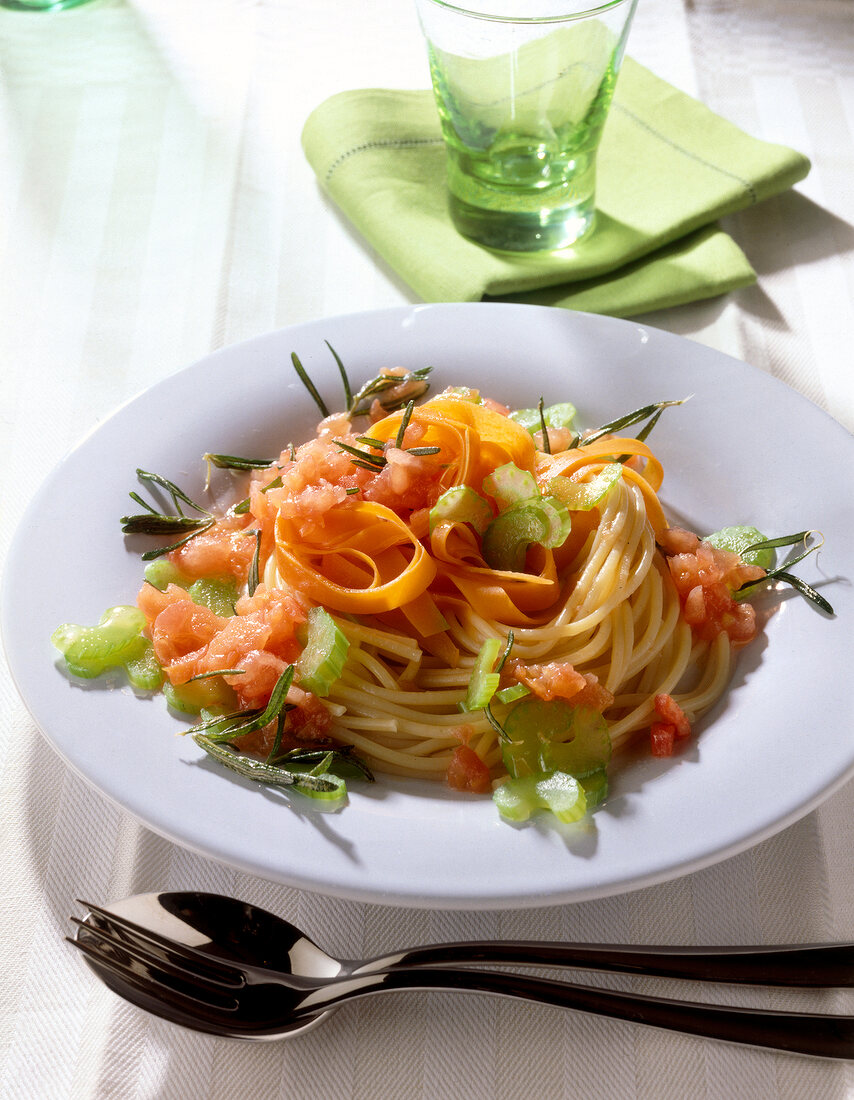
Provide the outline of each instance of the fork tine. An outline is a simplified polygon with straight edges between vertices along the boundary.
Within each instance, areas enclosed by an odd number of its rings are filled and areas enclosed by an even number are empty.
[[[194,1028],[205,1030],[202,1023],[205,1011],[236,1012],[239,1006],[235,999],[223,1000],[216,1004],[198,999],[192,992],[161,984],[153,974],[134,969],[115,958],[106,956],[97,946],[66,936],[67,942],[82,952],[99,973],[104,983],[118,995],[130,1000],[146,1010],[162,1015],[174,1022],[182,1022]],[[139,1001],[127,996],[125,989],[111,987],[110,976],[117,978],[122,984],[134,990],[140,996]],[[167,1006],[171,1011],[165,1014],[160,1011],[161,1006]],[[175,1013],[182,1014],[185,1019],[181,1021]]]
[[[73,944],[99,966],[105,968],[123,980],[132,981],[151,998],[179,998],[185,1006],[185,1010],[198,1012],[200,1008],[214,1009],[235,1013],[240,1006],[235,994],[217,988],[208,986],[185,974],[175,974],[162,965],[159,959],[135,956],[125,945],[108,941],[103,945],[93,939],[80,939],[66,936],[68,943]]]
[[[237,989],[246,985],[244,973],[238,968],[216,959],[196,948],[179,942],[116,914],[105,908],[77,899],[78,903],[86,908],[99,919],[115,930],[132,935],[136,941],[141,940],[162,950],[175,967],[182,968],[194,977],[198,976],[220,985]],[[97,932],[105,936],[110,934],[96,924],[71,916],[71,920],[93,932]],[[113,938],[114,943],[126,946],[128,942],[125,936],[120,935]]]
[[[224,992],[242,988],[245,983],[218,980],[185,965],[186,960],[180,955],[176,956],[177,962],[173,960],[172,953],[153,950],[145,945],[127,938],[117,939],[109,929],[100,927],[72,916],[70,920],[83,930],[84,936],[82,942],[86,942],[92,937],[97,940],[103,953],[105,948],[121,952],[147,967],[154,967],[163,974],[184,983],[188,983],[208,993],[224,996]]]

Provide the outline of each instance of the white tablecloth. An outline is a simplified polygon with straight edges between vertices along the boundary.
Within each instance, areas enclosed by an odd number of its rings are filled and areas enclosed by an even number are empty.
[[[4,550],[36,484],[78,439],[127,398],[213,349],[291,322],[413,301],[408,289],[369,251],[321,195],[298,144],[302,122],[314,106],[334,91],[367,86],[428,86],[428,73],[413,7],[407,0],[314,0],[97,0],[58,15],[0,12],[0,518]],[[312,896],[252,878],[181,849],[146,830],[68,771],[37,731],[5,675],[0,748],[0,907],[0,1095],[11,1098],[304,1098],[585,1096],[587,1100],[841,1097],[854,1095],[853,1067],[743,1049],[482,997],[410,993],[343,1008],[329,1024],[292,1043],[245,1045],[182,1031],[131,1008],[102,988],[64,939],[75,896],[106,900],[145,890],[195,888],[233,893],[296,919],[330,949],[353,955],[429,940],[496,936],[691,943],[811,941],[854,936],[854,786],[848,786],[799,823],[753,849],[701,873],[614,899],[521,912],[446,912],[395,909]],[[854,4],[849,0],[641,0],[630,49],[639,60],[757,136],[795,146],[813,158],[813,171],[795,190],[732,218],[728,226],[759,272],[759,285],[722,298],[643,319],[737,356],[778,377],[854,429]],[[850,471],[828,470],[828,498],[850,490]],[[729,992],[731,1003],[770,1003],[767,993]],[[803,995],[804,1005],[844,1006],[844,998]],[[759,464],[764,432],[773,433],[773,409],[756,437]]]

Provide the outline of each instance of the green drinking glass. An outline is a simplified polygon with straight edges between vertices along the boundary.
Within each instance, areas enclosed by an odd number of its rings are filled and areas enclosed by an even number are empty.
[[[22,11],[38,11],[43,12],[58,11],[70,8],[89,2],[89,0],[0,0],[0,8]]]
[[[459,232],[478,243],[499,250],[522,252],[560,249],[578,242],[595,227],[596,154],[611,102],[637,0],[611,0],[591,7],[590,0],[467,0],[465,6],[441,0],[415,0],[427,45],[432,79],[446,151],[451,214]]]

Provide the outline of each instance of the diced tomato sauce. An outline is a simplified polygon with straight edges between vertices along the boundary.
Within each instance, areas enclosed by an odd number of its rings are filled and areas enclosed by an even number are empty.
[[[288,694],[288,703],[294,705],[295,709],[290,712],[288,727],[299,741],[317,742],[327,737],[332,721],[332,714],[316,695],[305,691],[293,685]]]
[[[613,703],[614,697],[599,681],[595,674],[578,672],[570,662],[552,662],[545,664],[524,665],[520,661],[510,669],[513,679],[526,685],[534,694],[547,701],[560,698],[570,701],[575,705],[589,706],[601,712]]]
[[[477,793],[488,793],[491,789],[491,782],[489,769],[473,749],[466,745],[460,745],[454,750],[447,774],[447,782],[452,789]]]
[[[227,516],[216,521],[211,528],[197,534],[177,550],[171,552],[168,557],[183,574],[192,579],[207,577],[229,575],[244,583],[255,551],[255,540],[246,530],[253,520],[251,516]]]
[[[689,531],[674,527],[659,534],[659,544],[664,552],[670,573],[680,597],[684,617],[698,640],[711,641],[723,631],[734,646],[739,647],[749,643],[757,634],[755,611],[749,603],[735,600],[733,595],[743,584],[761,579],[766,574],[761,568],[744,563],[738,554],[716,548]]]
[[[675,743],[675,727],[667,723],[659,722],[653,722],[650,729],[651,747],[652,755],[658,757],[668,757],[673,754]]]
[[[181,586],[169,585],[164,593],[147,583],[139,593],[138,604],[146,615],[155,654],[172,684],[183,684],[195,676],[224,669],[240,669],[240,673],[224,678],[234,688],[241,708],[252,708],[265,705],[280,675],[299,655],[301,648],[294,632],[306,620],[306,608],[296,596],[282,588],[269,590],[261,583],[252,597],[246,596],[237,601],[235,616],[220,617],[205,607],[195,604]]]
[[[691,733],[690,721],[683,710],[670,694],[663,693],[655,695],[654,708],[657,719],[651,723],[650,732],[651,751],[654,756],[665,757],[673,754],[676,742],[690,737]]]
[[[389,446],[381,453],[386,463],[375,472],[352,464],[352,455],[341,448],[335,439],[379,457],[380,452],[359,441],[355,435],[344,433],[337,437],[327,432],[298,448],[294,461],[288,460],[280,472],[283,486],[262,493],[257,486],[250,495],[252,512],[259,521],[273,517],[278,510],[289,519],[304,520],[306,524],[320,524],[325,513],[335,507],[346,507],[349,500],[355,498],[381,504],[406,517],[411,511],[432,507],[442,490],[441,481],[443,466],[437,455],[412,455],[410,449],[417,446],[425,431],[423,425],[413,424],[408,427],[404,439],[404,448]]]
[[[151,632],[151,638],[155,654],[159,662],[168,670],[170,665],[177,660],[205,649],[226,622],[207,608],[197,605],[190,598],[169,603],[155,618]]]
[[[288,692],[287,703],[294,708],[288,712],[288,721],[283,732],[280,749],[284,751],[309,745],[324,748],[332,745],[328,733],[332,719],[331,713],[315,695],[292,685]],[[235,740],[235,745],[242,751],[256,753],[264,756],[268,755],[273,747],[277,730],[277,723],[273,722],[265,727]]]

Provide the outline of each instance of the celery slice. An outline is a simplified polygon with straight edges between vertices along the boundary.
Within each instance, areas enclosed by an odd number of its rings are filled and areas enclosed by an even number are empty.
[[[576,821],[583,817],[587,808],[585,792],[583,787],[575,777],[559,770],[537,780],[535,787],[536,798],[542,807],[549,810],[562,822],[569,823]]]
[[[349,641],[328,612],[319,606],[309,610],[305,646],[295,666],[295,681],[305,690],[322,697],[327,696],[333,684],[340,678],[349,651]]]
[[[178,712],[190,715],[199,715],[204,711],[233,711],[237,704],[237,696],[233,689],[219,676],[211,676],[174,686],[168,681],[163,682],[163,692],[170,707]]]
[[[501,816],[516,822],[522,822],[528,820],[536,808],[534,800],[534,784],[528,780],[511,778],[496,788],[493,793],[493,800]]]
[[[163,558],[158,558],[146,565],[144,575],[147,581],[162,591],[166,589],[170,583],[186,588],[190,587],[191,581],[173,563]]]
[[[139,690],[148,691],[156,691],[160,689],[164,679],[163,670],[156,658],[152,644],[146,639],[140,638],[141,645],[138,655],[126,659],[125,666],[130,684]]]
[[[210,577],[199,579],[192,583],[188,590],[191,599],[197,604],[205,607],[222,617],[232,617],[235,613],[235,605],[238,598],[237,584],[233,577]]]
[[[516,466],[511,462],[498,467],[483,480],[483,490],[494,498],[500,511],[504,511],[516,505],[529,502],[532,498],[539,499],[539,489],[533,474]]]
[[[566,540],[571,530],[571,517],[569,511],[565,505],[555,497],[549,496],[541,499],[538,504],[549,524],[549,529],[547,534],[541,544],[547,548],[555,548],[561,546]]]
[[[756,527],[747,525],[737,525],[723,528],[707,536],[704,540],[716,548],[738,554],[745,563],[757,566],[767,571],[773,569],[776,561],[776,555],[774,549],[770,547],[762,549],[749,550],[754,544],[767,542],[766,537]]]
[[[500,673],[493,670],[502,648],[502,642],[498,639],[487,639],[482,645],[473,667],[466,698],[460,705],[461,709],[468,712],[483,709],[489,703],[498,687],[500,680]]]
[[[503,722],[506,738],[502,745],[503,763],[511,776],[520,777],[559,770],[579,778],[604,769],[611,758],[611,743],[607,725],[601,714],[589,707],[575,706],[565,700],[555,699],[550,702],[533,696],[517,704]]]
[[[609,789],[607,772],[605,768],[601,768],[579,778],[585,793],[587,808],[591,809],[602,803],[607,796]]]
[[[543,416],[547,428],[555,429],[564,428],[572,428],[577,411],[571,403],[565,402],[556,404],[546,407],[543,411]],[[510,418],[533,434],[541,429],[539,408],[526,408],[510,412]]]
[[[94,678],[109,668],[123,666],[126,660],[138,656],[142,641],[140,633],[146,624],[145,616],[138,608],[131,606],[118,606],[107,609],[96,626],[84,626],[76,624],[63,624],[55,630],[51,636],[52,643],[62,654],[71,672],[79,677]]]
[[[623,469],[621,463],[609,463],[588,482],[577,482],[568,477],[560,475],[552,478],[548,485],[549,492],[558,499],[572,511],[589,510],[600,503],[622,477]]]
[[[483,535],[482,552],[484,559],[492,569],[519,572],[524,569],[527,547],[532,543],[541,543],[549,537],[550,525],[538,499],[500,513],[490,524]]]
[[[493,512],[488,502],[469,486],[460,485],[449,488],[442,494],[431,509],[429,515],[429,529],[431,533],[440,522],[458,522],[470,524],[477,533],[482,535],[493,517]]]
[[[530,689],[522,683],[518,683],[496,692],[495,698],[500,702],[504,704],[508,704],[516,701],[530,694]]]
[[[511,778],[493,791],[493,800],[502,816],[516,822],[526,821],[536,810],[548,810],[562,822],[571,823],[583,817],[587,809],[587,801],[584,788],[573,776],[558,771],[518,778]]]

